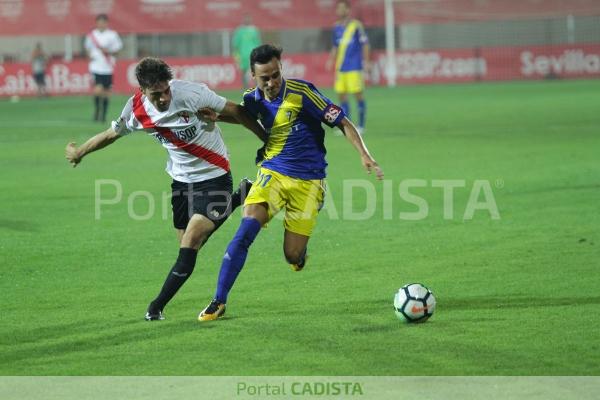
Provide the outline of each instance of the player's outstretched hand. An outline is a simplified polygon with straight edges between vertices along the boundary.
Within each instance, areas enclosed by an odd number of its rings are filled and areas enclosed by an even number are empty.
[[[196,114],[200,120],[201,120],[205,122],[217,122],[218,118],[218,115],[213,109],[206,107],[199,109]]]
[[[76,143],[72,142],[68,143],[65,149],[65,158],[71,163],[73,167],[76,167],[79,162],[81,161],[81,157],[78,156],[77,148]]]
[[[384,176],[383,170],[381,169],[375,160],[370,157],[364,156],[366,157],[362,157],[362,161],[363,165],[369,174],[373,171],[374,171],[378,180],[383,180]]]

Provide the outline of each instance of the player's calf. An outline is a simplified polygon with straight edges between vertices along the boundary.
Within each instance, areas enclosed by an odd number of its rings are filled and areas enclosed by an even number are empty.
[[[187,280],[194,270],[197,256],[197,250],[190,248],[180,248],[179,255],[174,265],[167,276],[159,294],[149,305],[145,318],[148,321],[165,319],[162,313],[164,308]]]
[[[307,252],[306,246],[301,252],[293,252],[289,250],[285,250],[285,256],[292,269],[297,272],[303,270],[306,263],[308,257]]]

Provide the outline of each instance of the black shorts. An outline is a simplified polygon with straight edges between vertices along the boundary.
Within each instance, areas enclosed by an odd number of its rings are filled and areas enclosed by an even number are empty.
[[[113,77],[111,74],[106,75],[104,74],[93,74],[95,83],[96,86],[100,85],[105,89],[109,89],[112,87],[112,83]]]
[[[45,86],[45,73],[43,72],[39,73],[35,73],[33,74],[34,78],[35,81],[38,86]]]
[[[186,183],[173,180],[172,185],[172,197],[171,201],[173,214],[173,224],[176,229],[186,229],[188,223],[191,217],[195,214],[200,214],[208,218],[216,225],[216,229],[225,221],[231,212],[231,194],[233,189],[231,172],[229,172],[221,176],[201,182],[191,183]]]

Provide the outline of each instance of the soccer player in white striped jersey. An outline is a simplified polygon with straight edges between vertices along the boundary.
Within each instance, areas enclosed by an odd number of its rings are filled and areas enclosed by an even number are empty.
[[[172,199],[173,221],[180,243],[179,256],[167,277],[159,294],[149,305],[145,316],[146,320],[164,320],[163,309],[191,274],[195,266],[198,251],[211,234],[222,224],[234,208],[240,205],[241,198],[249,189],[250,181],[242,181],[241,194],[232,193],[232,180],[227,150],[222,138],[219,126],[212,122],[199,119],[198,109],[209,108],[222,115],[232,117],[250,130],[265,143],[268,135],[254,118],[250,117],[243,107],[218,95],[203,84],[173,79],[171,68],[162,60],[155,58],[145,58],[138,63],[135,72],[141,90],[129,99],[120,116],[107,130],[94,136],[78,148],[74,142],[66,145],[66,158],[75,167],[87,154],[105,147],[134,131],[142,131],[154,138],[167,150],[168,156],[166,171],[172,178]]]
[[[85,48],[89,58],[89,71],[94,77],[94,121],[105,122],[109,102],[109,98],[113,80],[113,74],[116,61],[115,55],[122,49],[123,45],[121,38],[116,31],[108,28],[108,16],[105,14],[101,14],[96,17],[96,28],[87,35],[85,41]]]

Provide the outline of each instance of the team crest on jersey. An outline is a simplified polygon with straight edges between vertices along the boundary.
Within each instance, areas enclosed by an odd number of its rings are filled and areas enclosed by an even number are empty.
[[[325,109],[324,119],[328,122],[333,124],[339,116],[342,111],[339,107],[333,104],[331,104]]]
[[[190,115],[187,111],[183,111],[183,112],[178,113],[179,117],[184,120],[185,123],[189,123]]]

